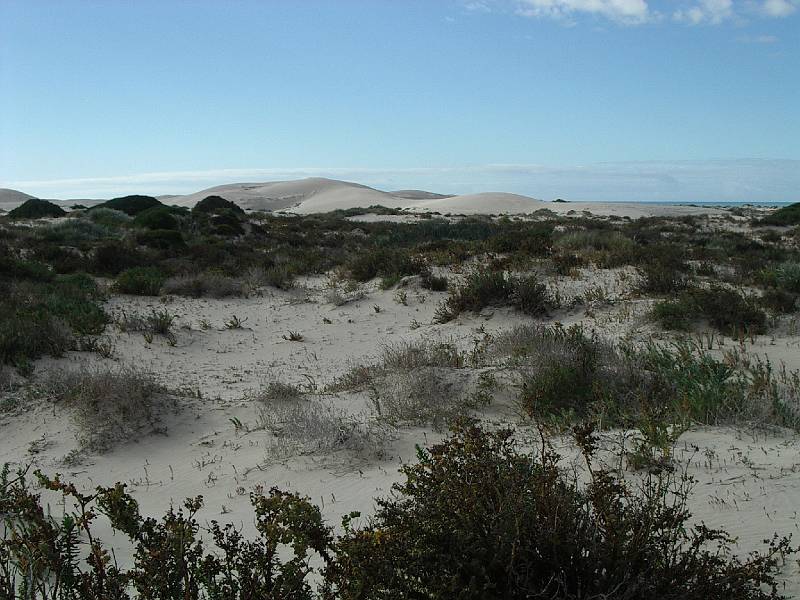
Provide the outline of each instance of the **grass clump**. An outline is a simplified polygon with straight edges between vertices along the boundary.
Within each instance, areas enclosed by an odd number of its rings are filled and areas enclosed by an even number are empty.
[[[175,407],[174,400],[170,399],[164,387],[156,381],[151,373],[129,367],[106,371],[64,371],[51,374],[41,385],[42,390],[53,402],[62,403],[70,409],[72,418],[78,429],[76,436],[82,448],[100,452],[107,451],[118,443],[136,438],[145,428],[158,428],[159,417],[167,406]]]
[[[136,267],[122,272],[117,278],[114,285],[114,289],[119,292],[125,294],[148,296],[157,296],[166,280],[166,276],[158,269],[154,267]]]

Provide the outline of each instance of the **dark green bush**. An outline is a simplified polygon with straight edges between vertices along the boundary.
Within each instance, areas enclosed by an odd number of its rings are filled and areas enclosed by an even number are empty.
[[[61,207],[49,201],[31,198],[18,207],[9,212],[8,216],[13,219],[35,219],[51,217],[61,217],[67,214]]]
[[[244,214],[244,210],[235,203],[215,195],[211,195],[199,201],[192,209],[192,213],[211,213],[218,212],[222,210],[229,210],[242,215]]]
[[[797,307],[798,294],[780,289],[769,289],[764,292],[759,300],[762,306],[776,313],[783,314],[789,314],[795,312]]]
[[[425,269],[424,263],[413,257],[406,251],[398,249],[376,248],[363,251],[346,263],[345,268],[350,277],[358,281],[368,281],[376,277],[389,278],[397,278],[408,275],[421,274]]]
[[[103,275],[115,276],[124,270],[144,265],[148,262],[147,257],[134,247],[121,241],[113,240],[98,244],[94,249],[92,260],[92,272]]]
[[[118,276],[114,285],[116,291],[126,294],[150,296],[154,296],[158,295],[167,277],[158,269],[154,267],[134,267],[123,272]]]
[[[690,528],[685,481],[664,474],[647,476],[638,490],[610,471],[591,470],[590,482],[584,487],[563,472],[555,451],[545,444],[539,453],[526,454],[517,451],[510,431],[487,432],[472,422],[457,427],[452,437],[426,451],[419,451],[418,463],[402,468],[406,480],[394,487],[394,496],[379,501],[377,515],[360,529],[347,525],[345,535],[337,543],[336,561],[327,570],[329,598],[453,598],[495,600],[542,598],[653,600],[727,600],[733,597],[750,600],[780,597],[775,576],[790,546],[788,539],[774,539],[764,554],[751,555],[744,563],[713,546],[727,547],[733,541],[722,532],[702,527]],[[597,441],[590,427],[577,430],[575,434],[590,465]]]
[[[121,211],[131,216],[136,216],[137,214],[153,207],[164,206],[160,201],[153,197],[141,195],[130,195],[112,199],[97,205],[90,208],[89,211],[95,210],[101,208],[108,208]]]
[[[139,232],[136,238],[138,243],[147,247],[164,250],[178,250],[186,247],[186,245],[180,232],[175,230],[166,230],[156,229],[154,230],[148,230]]]

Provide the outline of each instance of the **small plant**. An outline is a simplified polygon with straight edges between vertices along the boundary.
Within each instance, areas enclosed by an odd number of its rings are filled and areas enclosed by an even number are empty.
[[[289,331],[288,335],[282,335],[283,339],[287,341],[300,342],[304,340],[304,336],[300,333],[296,331]]]
[[[372,307],[375,313],[380,313],[382,309],[379,305],[375,304]]]
[[[404,290],[399,290],[395,293],[394,298],[395,302],[399,304],[404,306],[408,306],[408,293]]]
[[[224,323],[225,328],[230,330],[233,329],[242,329],[245,322],[249,319],[246,317],[242,319],[233,314],[232,317]]]

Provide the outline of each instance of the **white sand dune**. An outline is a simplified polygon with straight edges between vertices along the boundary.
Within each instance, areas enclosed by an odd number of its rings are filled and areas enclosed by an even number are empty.
[[[442,199],[420,201],[415,204],[414,210],[434,211],[445,213],[474,214],[520,214],[531,213],[542,208],[550,207],[550,203],[521,195],[499,192],[488,192],[475,194],[455,196]]]
[[[209,195],[217,195],[236,203],[246,210],[278,211],[285,210],[302,213],[325,212],[342,208],[366,207],[378,204],[395,208],[409,203],[407,199],[399,198],[387,193],[360,184],[322,178],[309,178],[299,180],[257,183],[242,183],[222,185],[202,190],[193,194],[167,197],[163,201],[181,206],[191,207]]]

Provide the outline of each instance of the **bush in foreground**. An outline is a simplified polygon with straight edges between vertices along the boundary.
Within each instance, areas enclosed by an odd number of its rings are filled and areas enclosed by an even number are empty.
[[[167,277],[155,267],[136,267],[125,271],[118,276],[114,286],[115,290],[121,293],[125,294],[149,296],[154,296],[158,295]]]
[[[689,524],[687,481],[667,472],[648,474],[636,488],[614,473],[593,467],[593,454],[597,441],[590,426],[576,429],[575,436],[585,456],[591,479],[583,486],[559,467],[560,457],[545,441],[537,453],[518,452],[510,430],[490,432],[469,421],[462,421],[446,441],[418,453],[418,463],[403,467],[405,482],[395,485],[393,496],[379,501],[377,514],[360,527],[354,525],[355,512],[344,518],[344,534],[336,536],[309,499],[273,488],[268,494],[251,493],[257,537],[248,540],[232,525],[222,526],[212,520],[205,541],[196,515],[203,505],[202,496],[186,500],[181,509],[171,509],[161,520],[142,516],[137,503],[120,484],[84,496],[73,485],[37,474],[40,486],[65,496],[66,515],[60,520],[50,520],[21,472],[13,477],[7,466],[0,474],[0,517],[8,534],[0,541],[0,597],[65,598],[158,598],[163,600],[320,598],[335,599],[437,598],[488,599],[557,598],[627,600],[765,600],[781,598],[775,578],[784,558],[793,551],[788,539],[775,537],[762,552],[740,560],[729,553],[733,540],[723,532]],[[133,567],[121,570],[91,528],[100,514],[133,543]],[[317,593],[312,586],[312,577],[321,582]]]

